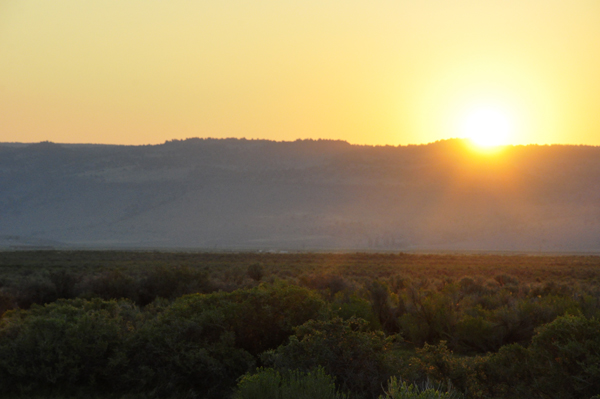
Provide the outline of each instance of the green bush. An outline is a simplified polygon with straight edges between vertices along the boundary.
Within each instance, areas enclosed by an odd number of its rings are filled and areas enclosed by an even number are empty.
[[[213,287],[208,278],[208,274],[204,271],[185,266],[178,266],[174,267],[166,266],[161,266],[150,270],[140,281],[139,286],[138,301],[140,305],[145,306],[157,298],[174,299],[186,294],[199,293],[206,293],[212,291]]]
[[[331,298],[341,291],[348,289],[348,282],[344,278],[344,277],[338,274],[316,274],[318,275],[300,276],[300,280],[302,284],[310,288],[321,291],[326,297]]]
[[[489,383],[496,397],[517,398],[544,398],[548,397],[570,399],[592,397],[600,392],[600,321],[579,316],[568,315],[563,316],[540,328],[527,349],[517,345],[510,345],[502,347],[497,354],[493,355],[486,366]]]
[[[398,319],[402,336],[417,346],[421,346],[425,343],[436,343],[443,339],[448,340],[452,335],[457,321],[457,317],[454,305],[451,296],[447,296],[442,293],[429,291],[418,290],[414,287],[410,287],[408,291],[408,299],[407,312]]]
[[[263,285],[250,289],[240,290],[229,293],[193,294],[176,299],[172,304],[161,311],[141,329],[131,347],[132,371],[126,378],[141,391],[154,391],[161,397],[172,391],[189,392],[209,398],[223,397],[235,384],[237,378],[248,371],[255,363],[253,356],[266,350],[275,348],[286,340],[296,326],[318,315],[324,303],[316,294],[307,289],[283,284]]]
[[[566,313],[579,313],[577,302],[572,299],[552,296],[538,298],[529,298],[518,301],[511,306],[505,306],[495,310],[491,318],[495,322],[500,345],[505,345],[515,343],[519,343],[525,345],[529,343],[534,335],[535,329],[547,323],[549,323]]]
[[[368,286],[368,290],[371,297],[373,312],[375,314],[384,330],[389,333],[395,333],[399,332],[397,318],[398,314],[396,310],[392,305],[388,286],[382,282],[375,280]]]
[[[7,311],[15,308],[15,301],[13,297],[7,293],[0,291],[0,318],[1,318],[3,314]]]
[[[101,390],[116,386],[115,376],[121,375],[127,363],[123,352],[123,343],[130,330],[134,328],[139,312],[130,301],[104,301],[97,299],[90,301],[78,300],[61,300],[45,306],[34,305],[29,311],[18,310],[9,312],[0,320],[0,384],[5,390],[39,389],[43,390],[54,389],[69,391],[74,388],[83,386]]]
[[[510,275],[505,274],[494,276],[494,280],[496,280],[500,286],[512,285],[513,286],[518,286],[519,282],[519,280],[515,277]]]
[[[220,292],[203,295],[188,295],[177,299],[173,304],[171,310],[181,318],[191,318],[207,309],[215,309],[222,313],[223,321],[223,327],[234,334],[236,346],[256,356],[267,349],[274,349],[285,342],[294,331],[294,327],[301,325],[307,321],[318,317],[324,306],[323,302],[316,293],[306,288],[291,285],[279,282],[275,284],[262,284],[255,288],[238,290],[230,293]]]
[[[19,308],[28,309],[34,304],[44,304],[53,302],[58,299],[56,288],[53,283],[49,279],[46,273],[42,275],[35,275],[24,280],[18,283],[16,286],[12,287],[13,295]]]
[[[205,305],[201,309],[193,310],[180,301],[176,301],[172,306],[157,314],[155,318],[148,321],[131,340],[127,356],[130,367],[122,377],[123,387],[136,392],[152,392],[157,397],[168,397],[174,393],[186,393],[189,397],[222,398],[235,384],[237,378],[248,371],[255,364],[252,356],[246,351],[235,346],[235,334],[227,327],[230,323],[229,316],[215,305]]]
[[[438,345],[431,345],[427,344],[422,348],[416,350],[416,356],[411,359],[411,380],[417,380],[424,381],[431,380],[448,390],[452,387],[472,398],[484,398],[488,391],[486,379],[483,369],[488,359],[488,356],[474,356],[468,357],[456,356],[447,346],[445,341],[441,341]]]
[[[254,263],[249,266],[248,265],[247,273],[248,277],[249,277],[253,280],[258,282],[259,281],[263,278],[264,274],[264,267],[259,263]]]
[[[518,344],[504,345],[497,353],[489,357],[488,361],[484,364],[485,372],[485,378],[481,379],[486,381],[488,397],[497,398],[504,398],[525,399],[539,396],[533,394],[532,389],[535,371],[530,363],[530,351],[526,348]]]
[[[463,277],[458,283],[461,293],[468,295],[483,295],[487,294],[489,290],[485,287],[483,285],[481,281],[476,281],[472,278],[468,277]]]
[[[136,279],[120,270],[107,270],[89,280],[85,285],[84,290],[89,291],[89,295],[107,300],[126,298],[136,302],[138,301],[139,283]]]
[[[364,320],[355,318],[344,320],[340,318],[335,318],[327,321],[320,321],[312,320],[297,328],[295,335],[291,336],[288,344],[280,347],[275,351],[267,353],[262,357],[264,361],[271,364],[278,370],[291,370],[298,369],[306,371],[322,366],[327,373],[335,378],[338,385],[341,389],[363,397],[377,397],[381,392],[382,387],[391,374],[387,361],[387,352],[391,345],[391,340],[386,338],[381,331],[374,332],[366,331],[368,323]]]
[[[74,274],[63,269],[62,269],[51,272],[48,277],[54,286],[57,298],[67,299],[71,299],[77,297],[76,286],[80,279],[80,276]]]
[[[455,392],[441,392],[434,388],[430,387],[426,387],[422,389],[412,384],[409,385],[405,382],[399,383],[396,377],[392,377],[388,384],[388,388],[384,395],[380,396],[379,399],[453,399],[463,397]]]
[[[535,389],[556,397],[573,398],[590,397],[600,392],[600,320],[570,315],[558,318],[554,321],[540,328],[537,335],[533,339],[530,349],[532,359],[536,367]]]
[[[346,292],[340,292],[335,295],[334,300],[331,305],[333,310],[333,313],[345,320],[347,320],[353,317],[361,318],[365,320],[369,323],[369,330],[380,330],[381,326],[378,318],[375,314],[372,306],[369,301],[354,294],[349,294]]]
[[[273,369],[258,369],[255,374],[247,374],[240,379],[236,391],[233,396],[233,399],[345,399],[349,396],[339,393],[337,393],[333,378],[326,374],[322,368],[317,368],[316,370],[304,372],[296,370],[284,372],[277,371]]]
[[[458,322],[455,327],[454,338],[455,347],[459,349],[463,352],[479,352],[483,353],[498,350],[500,346],[500,339],[497,334],[498,330],[496,324],[488,320],[482,316],[476,316],[464,315]]]

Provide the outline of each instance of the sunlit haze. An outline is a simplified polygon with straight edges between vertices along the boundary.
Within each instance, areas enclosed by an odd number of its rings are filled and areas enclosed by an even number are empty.
[[[483,147],[499,144],[600,144],[600,1],[592,0],[445,1],[429,0],[360,1],[322,0],[287,1],[87,0],[7,0],[0,2],[0,142],[35,142],[39,141],[132,144],[151,144],[190,137],[239,137],[277,140],[316,139],[338,139],[357,144],[397,145],[426,143],[456,137],[469,138]]]

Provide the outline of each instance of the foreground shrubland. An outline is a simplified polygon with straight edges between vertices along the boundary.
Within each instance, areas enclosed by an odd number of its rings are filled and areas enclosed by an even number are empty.
[[[54,265],[36,268],[23,265],[1,275],[0,304],[7,309],[0,320],[0,390],[10,397],[187,398],[334,398],[367,399],[430,398],[589,398],[600,393],[600,301],[594,258],[585,259],[584,272],[574,269],[571,258],[554,258],[552,265],[520,271],[505,265],[493,275],[482,273],[496,257],[476,257],[484,263],[463,275],[459,261],[474,262],[470,257],[437,258],[444,266],[423,265],[421,257],[401,254],[393,257],[373,256],[373,268],[327,263],[320,269],[313,266],[315,258],[277,257],[282,266],[250,259],[244,264],[218,257],[218,262],[169,266],[165,260],[144,265],[128,258],[126,267],[74,267]],[[556,267],[558,261],[567,263],[566,268]],[[533,262],[515,256],[515,262]]]

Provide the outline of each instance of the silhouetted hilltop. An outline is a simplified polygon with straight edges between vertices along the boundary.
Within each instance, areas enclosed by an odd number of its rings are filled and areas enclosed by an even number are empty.
[[[256,249],[376,249],[405,250],[418,249],[550,251],[600,251],[600,148],[587,146],[510,146],[490,155],[474,151],[465,140],[446,140],[424,145],[398,146],[358,146],[331,140],[300,140],[293,142],[275,142],[266,140],[210,139],[171,140],[161,145],[133,146],[38,143],[34,144],[0,143],[0,246],[55,245],[150,247],[174,247]]]

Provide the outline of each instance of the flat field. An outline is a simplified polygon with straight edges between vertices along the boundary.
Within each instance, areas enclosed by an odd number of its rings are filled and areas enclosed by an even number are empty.
[[[250,264],[260,263],[268,276],[272,275],[281,278],[297,277],[304,274],[334,274],[350,278],[359,277],[384,278],[399,273],[418,278],[439,278],[446,277],[459,278],[464,276],[489,278],[502,273],[517,276],[522,282],[533,283],[542,280],[600,283],[600,256],[526,255],[434,254],[390,253],[236,253],[134,251],[0,251],[0,279],[11,279],[19,275],[27,275],[59,270],[66,270],[76,273],[94,273],[116,269],[138,273],[154,267],[167,266],[181,266],[204,269],[217,276],[226,272],[245,271]]]

